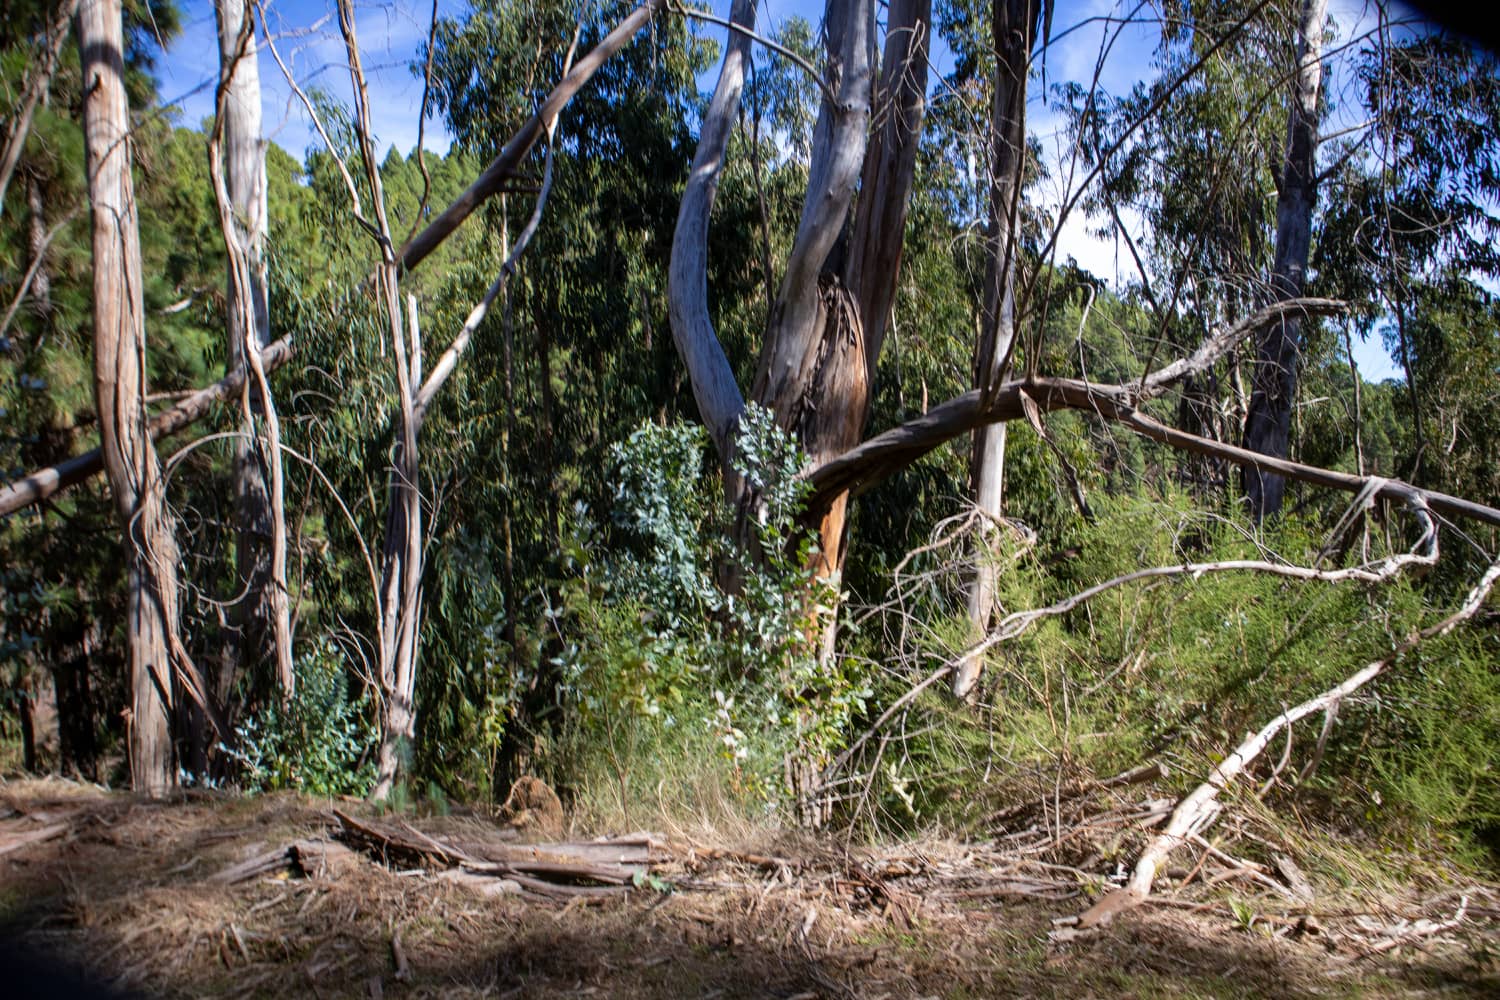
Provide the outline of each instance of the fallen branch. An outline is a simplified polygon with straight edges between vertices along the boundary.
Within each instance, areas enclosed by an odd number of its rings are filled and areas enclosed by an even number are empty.
[[[1428,639],[1446,634],[1478,613],[1500,576],[1500,560],[1488,568],[1458,610],[1432,627],[1411,633],[1385,658],[1370,663],[1337,686],[1278,715],[1240,745],[1211,771],[1206,781],[1179,803],[1165,829],[1147,845],[1140,857],[1125,888],[1111,892],[1079,919],[1082,927],[1107,922],[1113,915],[1140,904],[1148,897],[1156,875],[1168,854],[1206,826],[1218,811],[1217,796],[1260,755],[1281,730],[1310,715],[1325,711],[1389,669],[1398,659]]]
[[[666,859],[663,843],[651,834],[636,834],[593,841],[549,844],[516,844],[494,839],[435,838],[403,822],[395,825],[359,820],[337,809],[333,814],[342,826],[342,838],[384,862],[423,867],[435,864],[463,874],[444,876],[476,888],[472,876],[485,876],[502,881],[510,881],[527,890],[556,898],[616,892],[633,886],[650,873],[652,864]],[[507,891],[503,886],[496,885],[493,892]]]
[[[1372,564],[1333,570],[1323,570],[1286,563],[1275,563],[1263,560],[1227,560],[1145,568],[1117,576],[1071,595],[1046,607],[1015,612],[1009,615],[982,640],[963,653],[959,660],[966,661],[1022,634],[1039,620],[1064,614],[1105,592],[1144,580],[1186,576],[1196,580],[1201,576],[1230,572],[1255,572],[1301,580],[1330,582],[1357,581],[1374,584],[1384,582],[1409,566],[1433,566],[1438,558],[1436,526],[1423,506],[1415,504],[1414,509],[1422,525],[1422,534],[1411,552],[1396,554]],[[1376,488],[1381,480],[1372,480]]]
[[[665,0],[648,0],[632,12],[561,80],[534,114],[518,131],[473,183],[430,224],[396,253],[402,271],[413,271],[491,196],[501,191],[507,181],[517,175],[521,163],[564,106],[584,86],[606,60],[615,55],[651,18]],[[38,470],[0,490],[0,517],[8,516],[94,476],[103,469],[101,451],[94,449],[57,465]],[[205,416],[216,403],[239,396],[246,374],[237,370],[191,395],[150,422],[152,440],[178,432]],[[293,357],[297,348],[288,337],[267,345],[260,356],[266,375],[278,369]]]
[[[927,414],[893,428],[802,474],[812,489],[807,501],[809,509],[819,509],[843,492],[861,494],[943,444],[984,424],[1024,419],[1023,390],[1043,413],[1065,408],[1079,410],[1122,425],[1143,436],[1180,450],[1227,460],[1247,468],[1274,473],[1309,484],[1358,494],[1370,486],[1371,477],[1343,473],[1265,455],[1168,427],[1135,408],[1138,392],[1133,386],[1099,384],[1071,378],[1037,378],[1004,383],[987,406],[982,403],[980,391],[975,389],[932,408]],[[1373,496],[1408,503],[1418,501],[1444,516],[1467,518],[1500,527],[1500,509],[1396,480],[1380,480]]]

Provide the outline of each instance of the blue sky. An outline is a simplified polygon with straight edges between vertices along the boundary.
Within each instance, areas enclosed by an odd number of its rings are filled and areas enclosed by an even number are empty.
[[[432,0],[398,0],[392,4],[355,0],[356,20],[369,81],[376,134],[382,149],[392,145],[406,153],[416,144],[422,85],[409,68],[427,34]],[[348,76],[332,0],[265,0],[266,17],[277,49],[302,87],[317,86],[348,99]],[[159,64],[160,91],[164,99],[178,103],[185,124],[212,116],[218,54],[211,0],[182,0],[182,31]],[[1090,79],[1110,25],[1103,18],[1129,15],[1137,4],[1115,0],[1058,0],[1046,63],[1048,81]],[[269,137],[298,157],[318,142],[310,122],[263,43],[260,64],[264,101],[264,127]],[[1059,260],[1071,256],[1096,275],[1119,282],[1135,276],[1124,248],[1088,235],[1088,220],[1076,212],[1066,220],[1058,240]],[[1121,94],[1149,72],[1156,39],[1154,27],[1142,21],[1119,32],[1103,65],[1101,80],[1106,90]],[[1034,88],[1028,112],[1030,130],[1039,137],[1053,170],[1052,190],[1038,191],[1039,201],[1054,208],[1065,198],[1067,182],[1081,182],[1081,172],[1070,171],[1068,152],[1056,118],[1047,108],[1040,88]],[[765,34],[788,16],[799,15],[817,24],[823,7],[817,0],[762,0],[758,29]],[[1374,339],[1355,346],[1356,360],[1367,379],[1401,376],[1382,346]],[[1330,7],[1343,39],[1354,36],[1370,23],[1364,0],[1331,0]],[[443,153],[451,141],[439,120],[428,120],[423,145]],[[952,70],[952,56],[939,41],[932,55],[935,79]],[[458,16],[467,6],[465,0],[438,0],[439,15]],[[712,0],[715,12],[726,17],[730,0]],[[716,70],[704,75],[701,86],[710,90]],[[722,35],[722,28],[701,24],[700,31]],[[1335,78],[1327,82],[1336,89],[1345,83]]]

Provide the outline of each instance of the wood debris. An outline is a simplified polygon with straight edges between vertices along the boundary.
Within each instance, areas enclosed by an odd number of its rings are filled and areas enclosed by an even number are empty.
[[[470,888],[480,888],[486,878],[498,884],[492,889],[484,887],[485,894],[502,894],[517,889],[541,896],[560,899],[609,895],[643,884],[650,876],[652,867],[671,858],[662,839],[646,832],[581,842],[526,844],[511,842],[501,830],[491,837],[433,837],[404,822],[393,823],[359,820],[337,809],[333,813],[341,825],[340,838],[384,863],[444,869],[443,877]]]

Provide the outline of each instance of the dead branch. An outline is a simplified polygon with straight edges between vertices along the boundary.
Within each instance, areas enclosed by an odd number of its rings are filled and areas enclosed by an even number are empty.
[[[1041,377],[1004,383],[988,406],[982,404],[980,390],[973,390],[930,409],[927,414],[885,432],[808,471],[803,477],[814,487],[807,503],[814,510],[846,491],[861,494],[948,441],[986,423],[1024,419],[1022,390],[1045,412],[1066,408],[1086,412],[1122,425],[1143,436],[1180,450],[1222,459],[1321,487],[1356,493],[1368,487],[1370,477],[1338,472],[1271,457],[1169,427],[1134,408],[1135,387],[1094,383],[1068,378]],[[1407,502],[1417,499],[1434,512],[1500,526],[1500,509],[1395,480],[1385,480],[1374,493],[1379,498]]]
[[[609,58],[618,52],[649,20],[665,0],[648,0],[629,15],[558,83],[538,110],[518,131],[473,183],[444,212],[398,252],[400,267],[407,272],[414,270],[464,222],[488,197],[500,192],[517,173],[525,157],[545,132],[542,122],[552,120]],[[103,469],[101,453],[97,448],[56,465],[38,470],[0,490],[0,517],[8,516],[94,476]],[[202,418],[219,402],[236,397],[241,391],[246,373],[235,371],[190,396],[152,420],[149,429],[153,439],[175,433]],[[292,359],[297,348],[287,337],[269,344],[260,356],[267,375]]]
[[[1389,669],[1394,663],[1424,641],[1446,634],[1478,613],[1500,576],[1500,560],[1491,565],[1455,612],[1432,627],[1412,632],[1388,657],[1370,663],[1338,685],[1278,715],[1240,745],[1211,771],[1206,781],[1179,803],[1165,829],[1150,842],[1139,858],[1126,887],[1111,894],[1115,911],[1136,906],[1149,895],[1156,873],[1168,854],[1206,826],[1218,811],[1217,796],[1260,755],[1279,732],[1307,716],[1326,711]]]
[[[1195,579],[1205,575],[1229,572],[1258,572],[1292,579],[1331,582],[1358,581],[1373,584],[1385,582],[1409,566],[1433,566],[1438,558],[1436,526],[1424,507],[1414,504],[1414,512],[1422,526],[1422,533],[1412,551],[1393,555],[1376,563],[1334,570],[1324,570],[1292,564],[1257,560],[1228,560],[1145,568],[1117,576],[1071,595],[1047,607],[1015,612],[1007,616],[996,629],[962,655],[962,661],[981,655],[994,647],[1018,636],[1042,619],[1067,613],[1101,594],[1141,580],[1186,576]]]

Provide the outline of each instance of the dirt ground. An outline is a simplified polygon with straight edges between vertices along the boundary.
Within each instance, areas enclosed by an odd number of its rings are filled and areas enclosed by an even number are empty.
[[[581,891],[567,883],[541,894],[488,875],[442,873],[453,866],[350,840],[333,808],[373,825],[403,823],[434,844],[512,840],[486,816],[380,817],[361,806],[296,798],[193,795],[162,803],[55,780],[0,783],[0,936],[24,961],[68,968],[119,996],[471,997],[860,997],[1183,997],[1500,996],[1500,891],[1465,879],[1373,899],[1350,890],[1296,901],[1268,890],[1271,879],[1220,878],[1234,870],[1197,863],[1147,904],[1093,930],[1069,925],[1103,886],[1093,875],[1004,843],[970,844],[931,840],[860,849],[834,840],[787,836],[732,848],[660,837],[649,874],[617,887]],[[0,970],[0,994],[31,989],[16,970]],[[292,844],[303,844],[301,864],[282,860]],[[335,852],[306,861],[309,843]],[[70,995],[69,987],[48,987],[48,998]]]

